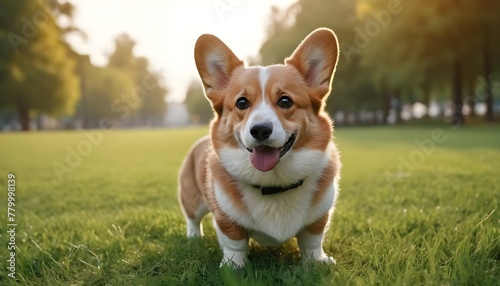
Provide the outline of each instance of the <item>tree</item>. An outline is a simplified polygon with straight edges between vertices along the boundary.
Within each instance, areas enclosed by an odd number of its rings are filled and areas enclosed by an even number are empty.
[[[500,19],[498,16],[500,13],[500,2],[493,0],[484,0],[482,1],[475,1],[467,2],[467,19],[471,29],[472,42],[475,43],[477,54],[481,56],[482,72],[480,72],[485,80],[486,97],[485,102],[487,107],[485,119],[488,121],[493,121],[494,117],[493,102],[494,104],[493,85],[493,73],[500,72],[500,37],[498,37],[498,31],[500,28]]]
[[[134,72],[136,63],[135,62],[135,58],[133,50],[136,43],[129,35],[125,34],[120,34],[115,40],[115,51],[110,56],[108,62],[108,66],[117,68],[134,76]]]
[[[52,116],[69,115],[73,113],[75,105],[80,95],[78,77],[74,74],[75,62],[68,55],[68,48],[61,39],[61,33],[51,12],[46,5],[34,0],[5,0],[0,5],[3,13],[0,13],[0,89],[2,94],[0,98],[0,107],[12,107],[17,110],[20,123],[23,130],[29,130],[30,112],[35,111],[41,112]]]
[[[85,40],[87,40],[87,36],[82,30],[75,26],[74,21],[75,7],[72,3],[68,2],[64,2],[62,3],[56,0],[50,0],[48,3],[52,5],[51,9],[56,18],[61,19],[59,18],[64,18],[67,20],[65,25],[58,24],[63,34],[66,35],[72,33],[76,33]]]
[[[208,123],[213,116],[213,112],[209,102],[205,96],[203,89],[199,81],[192,81],[189,87],[186,95],[185,104],[191,116],[192,121],[195,123]]]
[[[388,119],[389,109],[393,108],[396,112],[396,121],[400,121],[400,109],[403,102],[408,101],[407,95],[417,94],[421,95],[421,101],[428,107],[430,106],[431,94],[434,86],[443,81],[444,66],[441,61],[441,55],[434,49],[429,49],[425,33],[429,31],[428,27],[431,23],[427,17],[429,6],[425,6],[420,9],[416,9],[406,2],[391,6],[391,2],[374,0],[363,2],[366,12],[361,14],[361,22],[365,23],[364,37],[372,36],[371,42],[363,48],[361,64],[367,69],[372,70],[371,79],[378,90],[383,94],[384,102],[384,118]],[[370,23],[376,23],[377,27],[375,34],[369,27]]]
[[[135,41],[126,34],[122,34],[115,39],[115,52],[109,57],[108,67],[114,68],[119,70],[126,74],[134,83],[133,89],[129,92],[135,93],[141,102],[127,120],[128,124],[151,125],[161,125],[167,109],[167,103],[164,101],[168,90],[164,85],[161,77],[158,73],[152,72],[147,59],[143,57],[136,57],[134,54]]]
[[[404,12],[390,20],[390,25],[384,28],[374,43],[367,48],[364,59],[365,63],[371,66],[383,66],[381,74],[384,81],[393,81],[394,86],[421,89],[424,96],[423,100],[428,106],[431,90],[436,89],[442,90],[447,88],[451,91],[454,110],[453,120],[456,125],[464,122],[464,116],[462,110],[464,100],[463,91],[468,90],[470,99],[474,84],[478,74],[491,80],[486,82],[486,90],[491,91],[492,64],[500,49],[500,39],[493,35],[492,31],[497,31],[500,26],[500,21],[497,15],[500,11],[499,1],[487,0],[482,1],[446,0],[439,1],[423,0],[404,3]],[[376,0],[365,0],[376,12],[387,5],[387,1]],[[487,92],[486,101],[491,114],[486,116],[492,117],[492,92]],[[388,52],[388,43],[390,43],[390,52]],[[399,77],[400,81],[394,82]]]
[[[81,120],[82,126],[84,128],[89,128],[89,109],[90,107],[87,101],[88,92],[87,91],[88,82],[88,78],[92,78],[94,75],[91,74],[90,70],[94,68],[90,61],[90,57],[87,55],[81,55],[73,51],[71,56],[76,62],[76,73],[80,79],[80,90],[81,94],[80,99],[77,104],[75,113],[74,117]]]
[[[116,127],[125,121],[138,107],[141,104],[137,94],[131,92],[134,84],[127,75],[117,69],[107,67],[103,68],[92,66],[88,66],[86,72],[85,91],[86,92],[84,104],[89,107],[86,110],[87,122],[85,127],[100,128],[105,128]]]
[[[144,56],[136,59],[136,84],[137,84],[141,94],[142,105],[138,113],[141,121],[142,125],[152,126],[158,126],[162,124],[167,110],[167,105],[165,101],[165,97],[167,93],[167,89],[162,85],[160,76],[156,73],[150,71],[148,60]]]

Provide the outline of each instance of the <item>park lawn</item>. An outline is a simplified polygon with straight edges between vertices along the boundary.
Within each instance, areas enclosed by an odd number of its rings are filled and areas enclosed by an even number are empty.
[[[337,259],[337,266],[301,263],[294,240],[279,248],[265,248],[253,245],[250,251],[250,265],[239,271],[219,267],[221,256],[209,216],[205,220],[205,238],[190,241],[185,236],[185,225],[176,199],[176,178],[179,165],[191,144],[199,137],[207,133],[206,128],[175,130],[146,130],[104,132],[99,143],[99,131],[43,132],[0,134],[0,163],[1,213],[0,284],[39,285],[204,285],[374,285],[496,285],[500,279],[500,132],[499,125],[454,128],[444,125],[421,127],[415,126],[338,128],[335,134],[342,156],[343,163],[340,198],[324,245],[325,251]],[[16,175],[16,279],[8,277],[6,256],[8,258],[7,175],[10,171]],[[78,159],[78,149],[86,155]]]

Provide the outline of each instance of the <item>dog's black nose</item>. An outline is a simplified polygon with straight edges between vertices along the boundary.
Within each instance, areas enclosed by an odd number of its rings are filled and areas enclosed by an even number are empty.
[[[273,126],[271,122],[264,122],[260,123],[257,123],[252,126],[251,125],[250,132],[252,136],[253,137],[259,141],[263,141],[269,138],[272,133],[273,129]]]

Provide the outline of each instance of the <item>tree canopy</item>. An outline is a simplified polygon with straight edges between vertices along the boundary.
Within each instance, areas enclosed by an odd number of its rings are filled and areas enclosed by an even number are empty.
[[[129,105],[130,117],[124,118],[125,121],[131,125],[146,125],[150,126],[161,125],[167,109],[167,104],[165,100],[168,91],[163,82],[159,73],[152,71],[148,60],[144,57],[137,57],[134,53],[134,49],[136,42],[126,34],[121,34],[115,40],[115,52],[109,57],[108,68],[118,69],[128,77],[132,83],[132,87],[128,92],[130,97],[135,103]]]
[[[29,120],[31,112],[39,112],[55,116],[73,114],[75,105],[80,95],[79,80],[75,73],[75,62],[69,55],[69,48],[61,39],[61,32],[50,9],[39,1],[25,0],[4,0],[0,7],[0,107],[11,107],[17,110],[19,119],[23,130],[29,130]]]
[[[51,117],[74,116],[82,121],[85,128],[93,127],[97,129],[105,118],[114,122],[113,126],[157,126],[162,124],[167,109],[165,98],[167,90],[160,74],[152,69],[147,59],[134,54],[135,41],[125,34],[119,35],[115,40],[115,51],[109,58],[109,64],[104,67],[97,67],[91,64],[89,57],[74,52],[69,44],[64,41],[64,35],[77,32],[85,39],[86,35],[75,26],[72,19],[75,8],[70,2],[27,0],[5,0],[0,5],[0,110],[15,110],[23,130],[29,130],[30,120],[34,114],[44,114]],[[69,21],[56,21],[61,17],[65,17]]]
[[[165,98],[168,92],[160,75],[152,70],[148,60],[144,57],[135,57],[133,49],[135,41],[125,34],[121,34],[115,40],[115,51],[111,54],[107,65],[103,67],[97,67],[91,64],[88,56],[73,54],[78,63],[78,74],[82,81],[82,96],[79,104],[77,117],[81,119],[84,128],[98,128],[142,126],[162,126],[167,108]]]

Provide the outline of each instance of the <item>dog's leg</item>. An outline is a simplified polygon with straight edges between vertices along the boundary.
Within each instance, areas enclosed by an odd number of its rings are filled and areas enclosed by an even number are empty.
[[[186,219],[187,233],[187,237],[191,238],[192,237],[200,237],[204,235],[203,232],[203,228],[201,222],[201,221],[205,214],[206,214],[210,211],[208,209],[205,205],[201,205],[200,208],[193,217],[191,217],[186,214],[185,219]]]
[[[192,237],[199,237],[203,236],[203,232],[201,223],[201,219],[194,219],[186,218],[187,228],[187,237],[191,238]]]
[[[179,200],[181,208],[185,217],[186,223],[187,233],[187,237],[199,237],[203,236],[203,232],[201,222],[202,218],[209,212],[208,208],[199,197],[191,195],[190,199],[185,197],[187,192],[183,192],[184,190],[179,191]]]
[[[324,234],[323,233],[319,234],[315,234],[311,233],[306,229],[297,234],[297,238],[298,242],[301,253],[303,259],[307,260],[311,260],[329,263],[330,264],[335,264],[336,262],[333,257],[327,256],[323,250],[322,245],[323,238]]]
[[[186,223],[187,233],[187,237],[199,237],[203,236],[203,232],[201,222],[202,218],[209,212],[209,208],[204,202],[201,196],[200,191],[195,188],[192,183],[191,185],[184,182],[184,184],[179,184],[179,195],[178,197],[181,209],[185,217]]]
[[[322,247],[323,237],[324,239],[324,234],[328,227],[327,227],[330,215],[326,213],[326,215],[307,227],[300,231],[296,236],[301,253],[303,259],[324,262],[331,264],[337,264],[333,257],[330,257],[326,255]]]
[[[178,201],[186,220],[188,237],[199,237],[203,235],[201,223],[202,217],[210,211],[204,198],[203,192],[205,188],[206,168],[205,161],[207,153],[206,152],[209,141],[209,137],[204,137],[196,142],[190,150],[184,160],[181,166],[178,178]]]
[[[216,230],[219,245],[223,252],[223,258],[220,265],[221,267],[226,264],[234,268],[239,268],[243,267],[248,260],[248,237],[245,232],[244,238],[237,240],[231,238],[223,232],[217,223],[214,218],[214,226]]]

